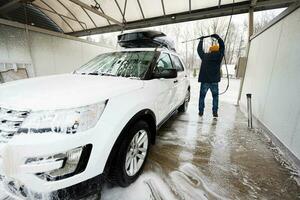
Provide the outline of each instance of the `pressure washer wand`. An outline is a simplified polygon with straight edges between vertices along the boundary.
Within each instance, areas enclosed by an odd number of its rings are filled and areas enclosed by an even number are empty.
[[[200,38],[197,38],[189,40],[184,41],[181,43],[185,43],[198,40],[202,37],[198,37]],[[212,37],[210,35],[208,36],[202,36],[203,39],[206,38]]]

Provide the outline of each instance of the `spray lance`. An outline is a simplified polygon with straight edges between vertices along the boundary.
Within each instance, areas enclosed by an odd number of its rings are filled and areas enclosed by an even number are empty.
[[[210,35],[208,36],[204,36],[197,38],[189,40],[184,41],[181,43],[185,43],[198,40],[201,38],[203,38],[203,39],[211,37]]]

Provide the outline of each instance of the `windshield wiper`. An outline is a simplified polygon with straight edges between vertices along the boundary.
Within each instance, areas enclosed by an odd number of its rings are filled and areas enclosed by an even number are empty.
[[[135,80],[141,80],[141,78],[137,77],[125,77],[127,78]]]
[[[101,75],[99,73],[95,72],[90,72],[92,73],[88,73],[88,75]]]
[[[107,76],[116,76],[116,75],[108,73],[96,72],[90,72],[92,73],[88,73],[88,75],[94,75]]]

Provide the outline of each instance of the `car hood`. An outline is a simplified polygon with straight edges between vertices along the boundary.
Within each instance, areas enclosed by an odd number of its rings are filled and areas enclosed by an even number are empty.
[[[0,107],[18,110],[44,110],[61,109],[78,107],[92,104],[107,100],[108,99],[143,87],[143,81],[120,77],[119,77],[88,75],[72,74],[62,74],[64,75],[59,75],[40,77],[10,82],[4,84],[0,84]]]

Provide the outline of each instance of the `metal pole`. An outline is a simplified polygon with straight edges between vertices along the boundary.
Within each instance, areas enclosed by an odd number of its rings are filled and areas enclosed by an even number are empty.
[[[189,69],[188,60],[188,46],[187,42],[185,46],[186,50],[186,56],[185,54],[186,60],[186,65]]]
[[[249,10],[248,21],[248,42],[246,52],[247,61],[246,62],[246,67],[247,69],[247,66],[249,54],[251,42],[251,36],[253,35],[254,31],[254,10],[252,6]],[[239,91],[237,102],[237,104],[238,106],[241,98],[242,92],[242,91],[244,83],[246,71],[246,69],[245,70],[245,71],[242,78],[241,79]]]
[[[193,42],[192,52],[193,50],[192,55],[192,66],[191,67],[194,72],[194,62],[195,48],[195,42]],[[191,69],[190,68],[190,70],[191,70]]]
[[[248,128],[252,129],[253,128],[252,117],[252,104],[251,100],[252,94],[246,94],[247,100],[247,105],[248,121]]]
[[[254,9],[252,6],[249,10],[249,20],[248,35],[248,42],[250,42],[250,39],[253,34],[254,34]]]

